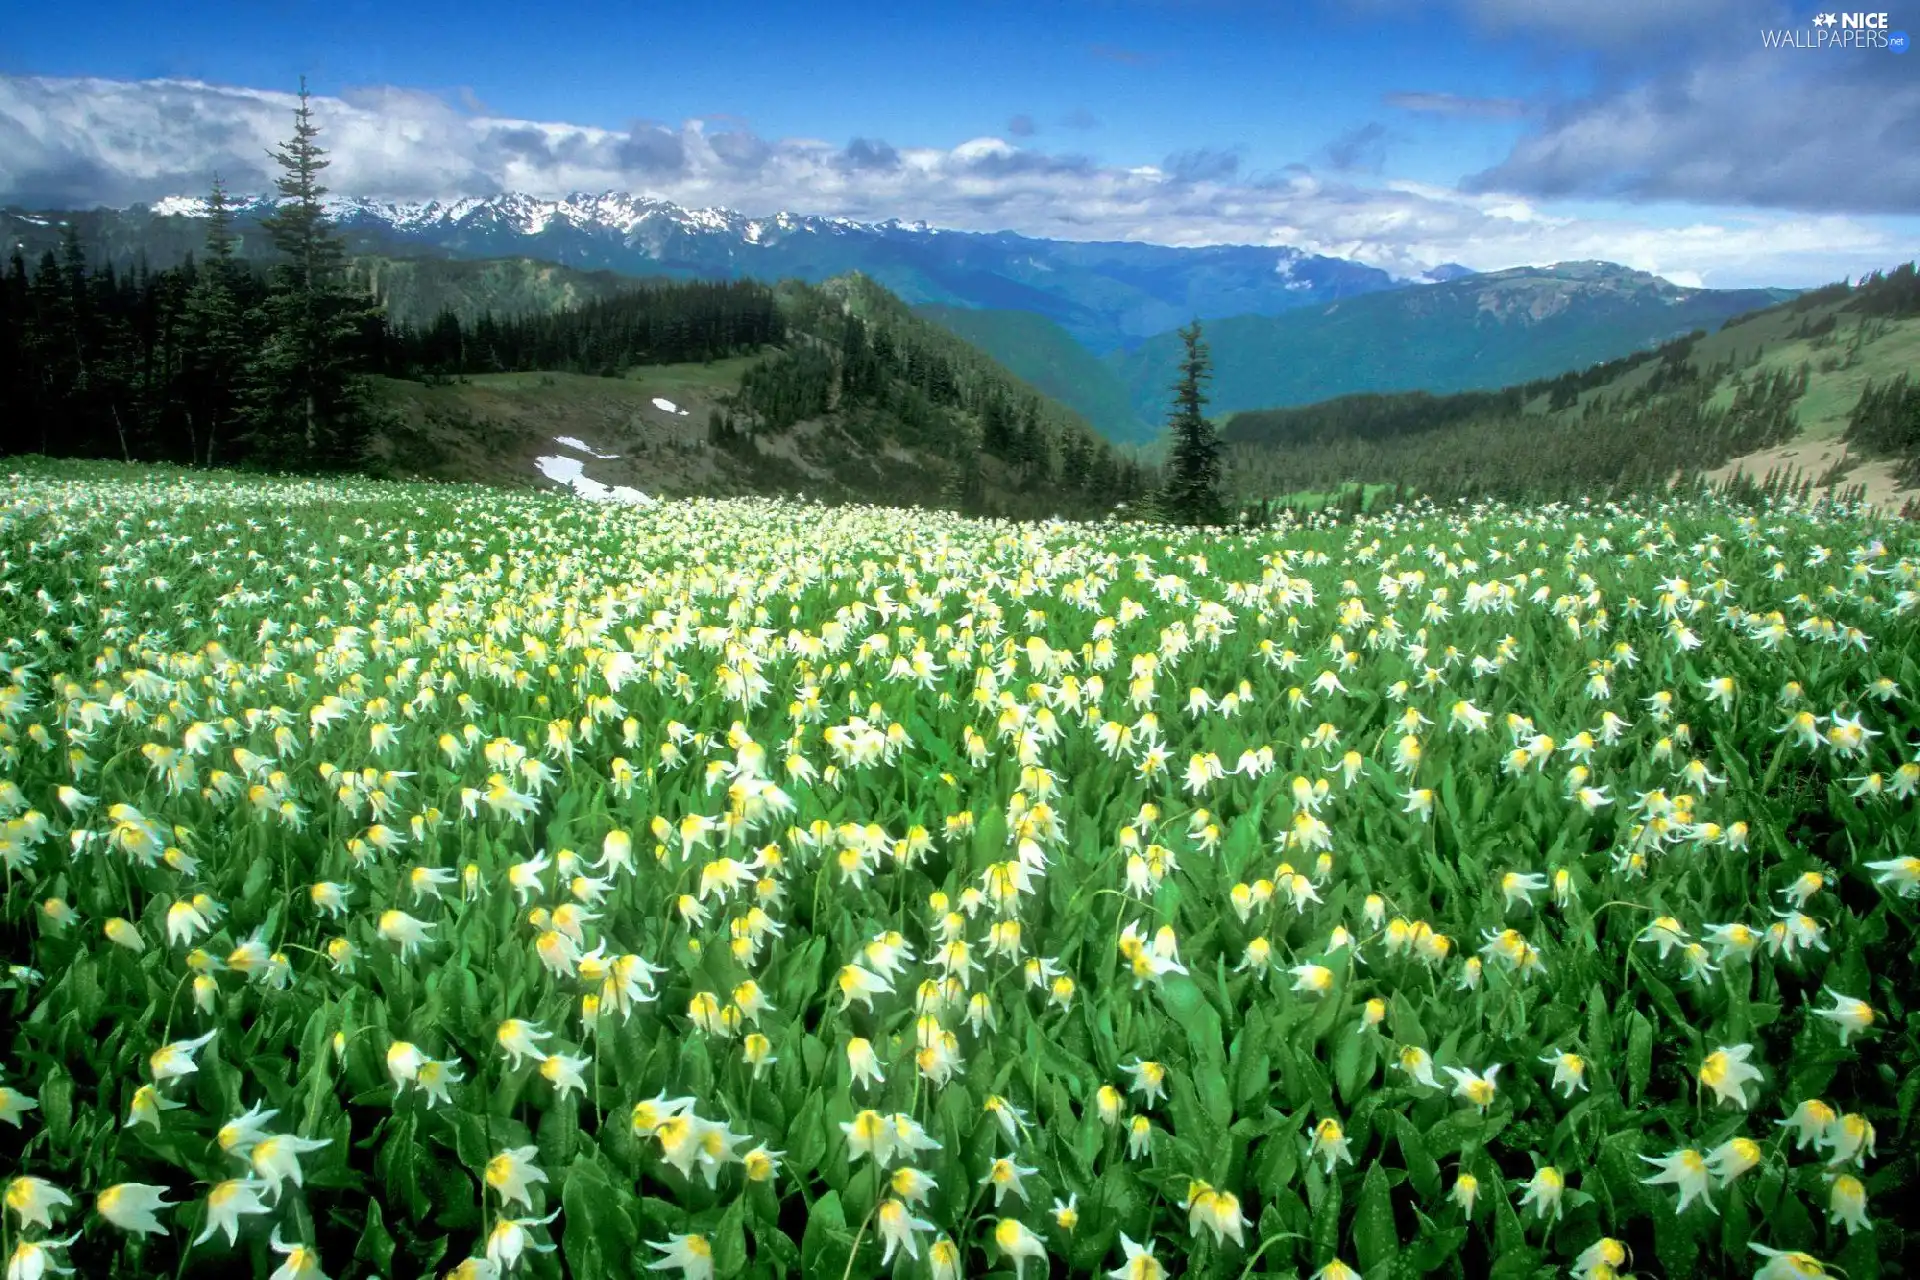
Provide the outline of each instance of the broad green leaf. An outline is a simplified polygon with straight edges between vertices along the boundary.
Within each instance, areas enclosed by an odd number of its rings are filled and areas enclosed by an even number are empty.
[[[840,1198],[836,1192],[829,1191],[814,1201],[809,1210],[800,1249],[803,1275],[810,1276],[840,1275],[845,1265],[852,1242],[852,1235],[842,1210]]]
[[[1371,1274],[1391,1260],[1401,1249],[1395,1222],[1386,1172],[1378,1161],[1373,1161],[1365,1175],[1356,1205],[1353,1233],[1355,1251],[1361,1273]]]
[[[1629,1105],[1637,1105],[1645,1095],[1651,1074],[1653,1041],[1653,1029],[1651,1024],[1637,1009],[1628,1015],[1627,1073]]]

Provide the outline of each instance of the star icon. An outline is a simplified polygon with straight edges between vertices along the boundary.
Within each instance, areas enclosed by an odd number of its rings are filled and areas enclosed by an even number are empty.
[[[1829,12],[1818,14],[1814,20],[1814,25],[1824,27],[1830,27],[1836,25],[1837,21],[1836,14]]]

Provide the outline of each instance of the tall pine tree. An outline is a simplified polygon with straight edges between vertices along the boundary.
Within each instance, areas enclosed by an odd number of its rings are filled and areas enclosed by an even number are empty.
[[[207,258],[188,293],[182,327],[188,341],[184,414],[190,435],[190,449],[210,466],[215,465],[223,447],[229,447],[239,407],[234,393],[247,364],[249,345],[243,326],[243,309],[240,291],[243,269],[236,260],[232,212],[223,183],[216,174],[208,197]]]
[[[251,372],[248,414],[252,452],[301,468],[349,467],[361,459],[371,424],[370,392],[355,368],[361,336],[371,308],[348,289],[344,277],[344,247],[324,209],[319,175],[330,163],[320,147],[303,76],[293,137],[271,156],[283,171],[275,183],[280,198],[277,210],[260,224],[282,259],[272,270],[268,295],[258,312],[266,336]]]
[[[1181,376],[1172,389],[1175,398],[1169,420],[1171,440],[1164,505],[1168,516],[1179,522],[1193,524],[1217,523],[1224,513],[1221,486],[1221,443],[1211,422],[1202,413],[1208,399],[1201,387],[1211,376],[1210,354],[1202,339],[1198,319],[1178,333],[1186,347],[1180,364]]]

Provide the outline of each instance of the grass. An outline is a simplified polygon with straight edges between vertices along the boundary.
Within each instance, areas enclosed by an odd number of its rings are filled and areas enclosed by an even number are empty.
[[[706,363],[692,362],[636,366],[620,378],[612,379],[574,373],[526,371],[467,375],[469,385],[492,390],[570,393],[587,390],[603,394],[609,386],[625,384],[646,389],[648,394],[663,394],[671,388],[686,388],[731,390],[737,387],[743,372],[760,357],[740,356]]]

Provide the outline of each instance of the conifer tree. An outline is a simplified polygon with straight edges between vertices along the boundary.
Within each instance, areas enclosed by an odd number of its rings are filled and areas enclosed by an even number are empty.
[[[248,344],[242,326],[242,306],[238,291],[240,266],[236,263],[232,213],[223,183],[216,174],[208,197],[207,258],[186,298],[182,328],[187,341],[185,414],[192,451],[200,453],[199,434],[205,432],[204,457],[207,466],[214,466],[222,445],[228,443],[238,406],[233,395],[247,362]]]
[[[1221,492],[1221,445],[1216,430],[1202,412],[1208,400],[1201,386],[1210,376],[1210,354],[1202,339],[1198,319],[1178,333],[1186,347],[1180,364],[1181,376],[1173,387],[1174,403],[1169,422],[1171,437],[1165,506],[1168,517],[1187,524],[1216,523],[1224,510]]]
[[[271,157],[283,172],[276,180],[280,206],[260,224],[282,259],[272,270],[269,293],[258,314],[266,335],[251,372],[249,414],[253,451],[298,467],[330,468],[353,465],[361,456],[371,421],[368,388],[355,369],[356,351],[370,308],[348,290],[344,278],[344,247],[322,205],[321,172],[331,163],[317,143],[320,128],[313,122],[308,90],[302,77],[293,136]]]

